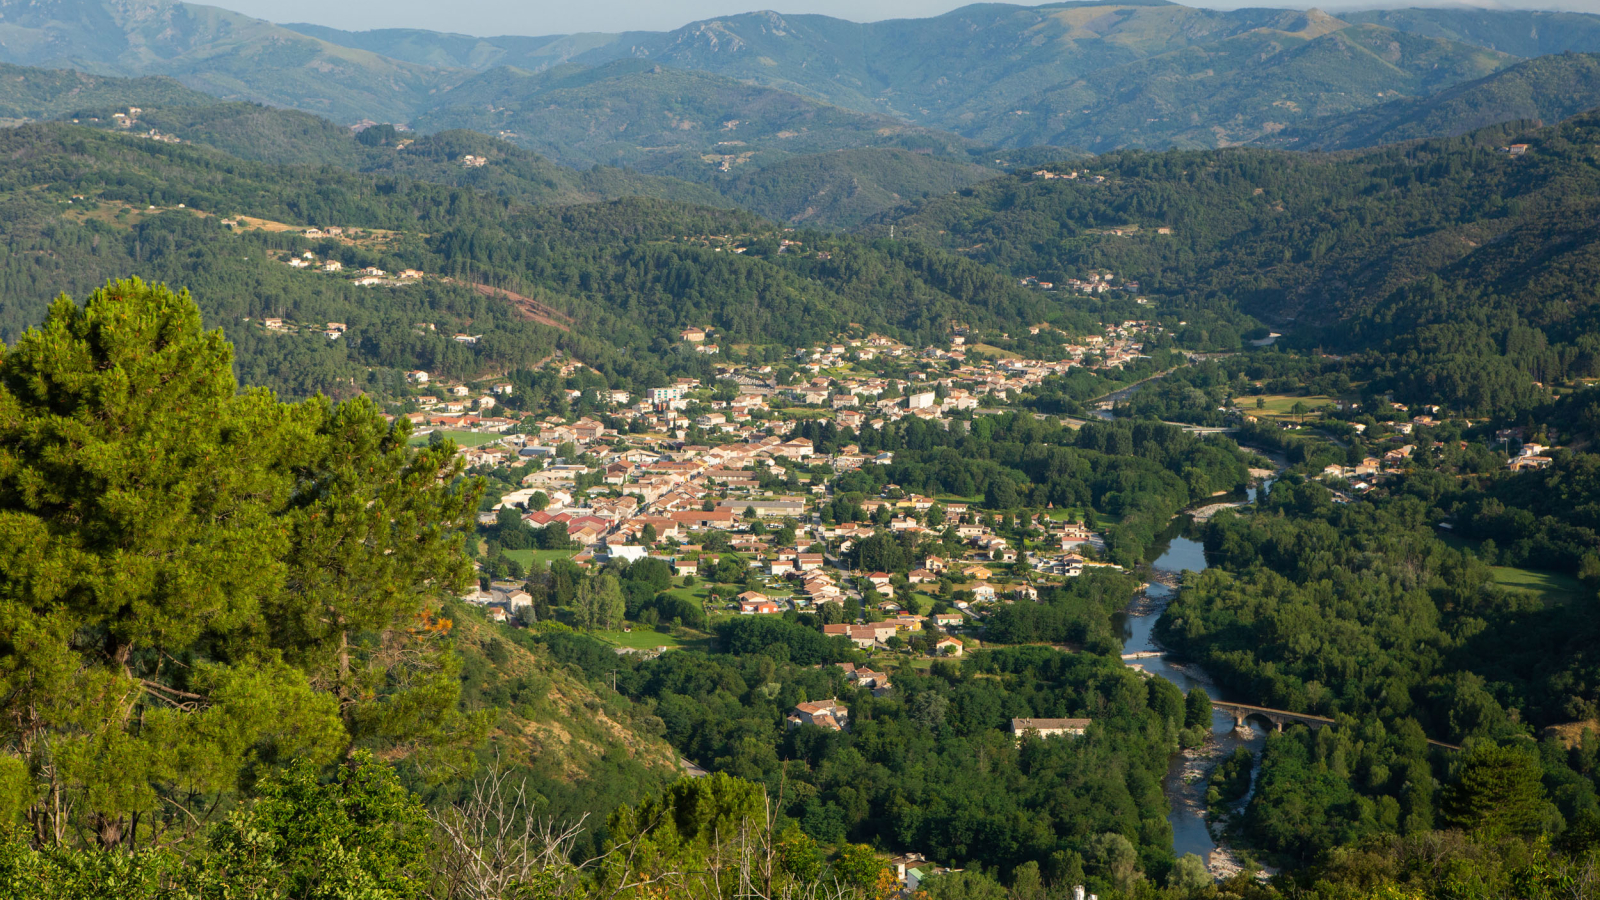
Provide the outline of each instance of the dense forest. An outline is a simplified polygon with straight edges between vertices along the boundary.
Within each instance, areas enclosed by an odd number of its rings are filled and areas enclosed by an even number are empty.
[[[1292,479],[1275,484],[1257,515],[1216,517],[1204,532],[1210,569],[1188,580],[1157,626],[1166,645],[1200,662],[1223,683],[1265,706],[1308,711],[1337,718],[1342,727],[1269,741],[1257,793],[1246,816],[1247,832],[1265,848],[1310,860],[1327,847],[1357,842],[1364,834],[1423,832],[1452,822],[1451,799],[1428,787],[1456,762],[1430,752],[1425,737],[1456,744],[1480,739],[1505,742],[1524,755],[1551,800],[1534,797],[1514,830],[1530,832],[1600,820],[1592,746],[1568,750],[1554,737],[1533,741],[1547,725],[1594,718],[1600,707],[1600,672],[1594,652],[1600,640],[1592,597],[1554,606],[1494,584],[1488,566],[1474,554],[1451,548],[1435,537],[1439,483],[1421,476],[1382,502],[1341,505],[1324,486]],[[1521,756],[1493,763],[1516,767]]]
[[[846,684],[842,669],[824,664],[856,659],[855,649],[823,641],[813,627],[779,620],[742,618],[724,624],[719,637],[726,654],[673,653],[651,662],[621,665],[618,687],[663,720],[667,739],[685,755],[709,768],[765,784],[805,832],[824,844],[865,842],[922,849],[932,857],[1004,874],[1032,861],[1053,881],[1082,881],[1086,871],[1110,874],[1118,847],[1138,851],[1140,868],[1161,875],[1170,865],[1170,833],[1159,783],[1184,717],[1183,695],[1167,681],[1143,681],[1112,657],[1062,654],[1042,647],[999,651],[962,663],[939,663],[927,675],[897,675],[894,695],[879,698]],[[1022,716],[1093,716],[1096,724],[1084,741],[1021,741],[1007,731],[1010,718]],[[852,725],[849,734],[785,728],[783,715],[797,703],[833,697],[848,703]],[[609,676],[618,666],[608,651],[586,651],[587,638],[551,639],[554,658],[591,666],[593,677]]]

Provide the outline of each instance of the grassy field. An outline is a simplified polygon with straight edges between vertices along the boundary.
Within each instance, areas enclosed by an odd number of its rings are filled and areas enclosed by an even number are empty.
[[[499,440],[503,435],[496,433],[485,433],[450,431],[441,432],[443,436],[452,440],[459,446],[471,448],[481,446]],[[421,435],[414,435],[409,442],[412,446],[421,446],[426,444],[430,441],[432,433]]]
[[[1007,359],[1018,358],[1019,354],[1009,351],[984,343],[977,343],[972,345],[970,349],[983,353],[994,358]]]
[[[552,561],[556,559],[571,559],[577,551],[567,550],[548,550],[518,549],[503,551],[505,556],[515,561],[526,569],[533,569],[536,562],[539,569],[547,569]]]
[[[1275,394],[1266,394],[1259,397],[1241,397],[1238,402],[1246,415],[1253,415],[1259,418],[1297,418],[1288,411],[1297,403],[1303,403],[1311,412],[1324,407],[1332,407],[1333,398],[1320,395],[1302,396]],[[1265,401],[1264,407],[1258,409],[1255,404],[1257,399]]]
[[[1565,603],[1583,596],[1585,589],[1574,577],[1560,573],[1499,566],[1492,567],[1494,582],[1503,588],[1540,594],[1547,604]]]
[[[1492,566],[1491,570],[1494,583],[1502,588],[1539,594],[1547,604],[1565,603],[1585,595],[1587,589],[1573,577],[1562,573],[1503,566]],[[1438,532],[1440,541],[1455,549],[1477,553],[1480,542],[1445,532]]]
[[[698,584],[694,587],[676,587],[663,592],[669,595],[700,606],[703,610],[710,612],[706,607],[706,602],[710,590],[702,584]]]
[[[615,646],[636,649],[651,649],[662,646],[682,647],[686,642],[670,634],[658,632],[641,626],[630,632],[616,631],[593,631],[593,636],[600,640]]]

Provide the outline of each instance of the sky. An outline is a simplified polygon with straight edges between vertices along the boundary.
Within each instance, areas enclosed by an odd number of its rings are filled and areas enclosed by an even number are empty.
[[[857,21],[933,16],[961,6],[972,0],[589,0],[580,3],[569,0],[333,0],[193,0],[281,23],[306,22],[350,30],[405,27],[478,35],[552,35],[585,31],[670,30],[696,20],[768,8],[784,13],[817,13]],[[1386,6],[1467,5],[1429,0],[1184,0],[1186,5],[1225,9],[1267,6],[1283,8],[1318,7],[1329,11]],[[1600,0],[1474,0],[1471,5],[1495,8],[1552,9],[1600,13]]]

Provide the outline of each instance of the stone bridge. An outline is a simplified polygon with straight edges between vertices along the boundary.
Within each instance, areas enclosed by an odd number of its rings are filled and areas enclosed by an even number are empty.
[[[1258,717],[1266,720],[1281,732],[1286,724],[1302,724],[1314,729],[1337,724],[1332,718],[1250,705],[1213,700],[1212,705],[1214,709],[1233,716],[1236,728],[1243,728],[1250,717]],[[1452,750],[1460,750],[1459,746],[1438,741],[1428,740],[1431,746]]]

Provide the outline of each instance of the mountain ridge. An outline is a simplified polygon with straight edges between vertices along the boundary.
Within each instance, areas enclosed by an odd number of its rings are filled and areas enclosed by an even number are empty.
[[[2,62],[51,68],[72,67],[100,75],[168,75],[195,89],[224,98],[300,108],[350,122],[366,117],[404,120],[415,96],[459,80],[464,73],[421,67],[311,38],[258,19],[219,8],[168,0],[155,0],[134,6],[94,0],[54,0],[45,4],[21,0],[0,0]]]
[[[1506,38],[1528,21],[1555,22],[1568,32],[1561,47],[1600,50],[1600,17],[1579,15],[1544,19],[1446,16],[1422,11],[1376,17],[1281,9],[1209,10],[1150,0],[1050,4],[1038,7],[976,3],[938,16],[860,23],[818,15],[789,15],[765,11],[710,18],[670,31],[485,38],[408,29],[350,32],[310,25],[280,26],[210,7],[156,0],[129,14],[107,0],[7,1],[0,61],[37,65],[73,65],[107,74],[164,74],[217,96],[303,109],[349,124],[362,119],[417,124],[430,130],[469,126],[462,107],[479,106],[484,120],[503,99],[523,104],[568,66],[609,72],[624,59],[728,80],[717,91],[773,89],[864,116],[896,118],[898,127],[929,129],[1000,148],[1046,143],[1103,150],[1126,146],[1224,146],[1401,98],[1423,97],[1514,64],[1521,58],[1492,44],[1532,52],[1549,44]],[[635,86],[619,83],[593,103],[628,107]],[[621,162],[630,154],[578,153],[568,162]],[[610,117],[611,127],[654,127],[643,119]],[[485,78],[509,84],[510,95],[487,88]],[[551,145],[524,142],[524,146],[559,157]],[[492,121],[469,125],[497,135]]]

